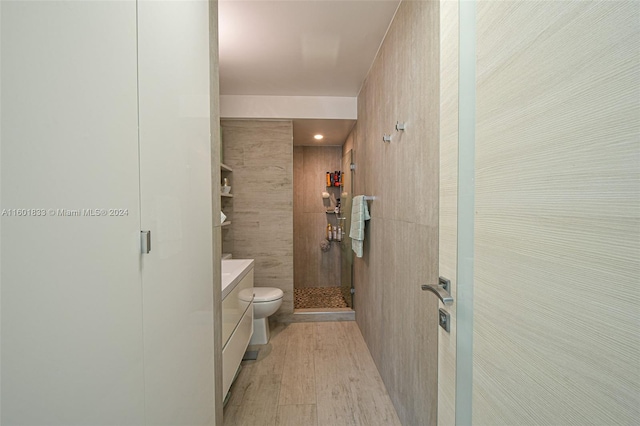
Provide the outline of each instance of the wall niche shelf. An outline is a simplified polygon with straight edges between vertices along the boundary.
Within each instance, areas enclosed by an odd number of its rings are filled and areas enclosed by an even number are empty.
[[[221,162],[220,164],[220,168],[221,172],[231,173],[233,171],[231,167]],[[221,191],[220,195],[222,200],[226,199],[230,199],[233,198],[233,194],[229,193],[222,193]],[[231,221],[232,220],[226,220],[220,225],[224,229],[230,229]],[[227,179],[228,178],[223,179],[226,181]]]

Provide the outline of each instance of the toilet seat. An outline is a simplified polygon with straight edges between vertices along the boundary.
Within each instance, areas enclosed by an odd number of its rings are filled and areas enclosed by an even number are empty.
[[[254,303],[267,302],[274,301],[283,298],[283,292],[280,288],[264,287],[253,287],[254,300],[253,298]]]
[[[238,298],[242,301],[247,302],[251,302],[254,300],[253,297],[253,293],[252,288],[245,288],[238,293]]]

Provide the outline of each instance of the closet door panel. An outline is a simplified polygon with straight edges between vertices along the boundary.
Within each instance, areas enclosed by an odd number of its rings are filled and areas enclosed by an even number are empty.
[[[5,209],[1,219],[1,423],[9,425],[28,424],[65,425],[139,425],[144,423],[140,258],[136,54],[136,10],[134,1],[102,2],[47,2],[1,1],[1,208]]]
[[[140,1],[138,5],[139,39],[140,117],[142,226],[152,231],[152,250],[143,260],[145,372],[147,418],[148,424],[212,424],[214,420],[213,375],[213,302],[211,158],[209,108],[209,46],[208,3],[204,1]]]

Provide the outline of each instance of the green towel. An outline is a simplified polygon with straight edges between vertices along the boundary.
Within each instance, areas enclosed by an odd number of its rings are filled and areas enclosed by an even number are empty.
[[[349,235],[352,240],[352,248],[356,255],[356,257],[362,257],[363,253],[363,243],[365,236],[365,220],[370,220],[367,202],[362,194],[353,198],[352,203],[351,226]]]

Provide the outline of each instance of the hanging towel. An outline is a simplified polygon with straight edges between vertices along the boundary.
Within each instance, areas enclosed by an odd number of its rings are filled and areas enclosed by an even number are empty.
[[[365,236],[365,220],[369,220],[371,218],[369,214],[367,202],[362,194],[353,198],[352,203],[351,226],[349,235],[352,240],[352,248],[356,255],[356,256],[361,258],[363,254],[363,243]]]

